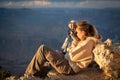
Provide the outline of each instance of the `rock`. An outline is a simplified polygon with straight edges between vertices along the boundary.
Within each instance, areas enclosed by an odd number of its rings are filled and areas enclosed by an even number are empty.
[[[31,76],[28,77],[24,76],[19,77],[13,76],[10,77],[5,79],[8,80],[44,80],[42,79],[37,77]]]
[[[102,69],[107,77],[112,77],[110,78],[118,79],[120,76],[120,44],[118,43],[112,43],[112,40],[108,39],[105,41],[106,42],[96,45],[95,49],[93,51],[94,55],[94,59],[97,64],[99,65],[100,69]]]
[[[11,76],[5,79],[8,80],[17,80],[19,78],[15,76]]]
[[[10,71],[3,70],[1,66],[0,67],[0,80],[2,80],[6,78],[6,77],[10,77],[11,75]]]
[[[8,80],[99,80],[97,79],[102,80],[104,80],[104,76],[102,71],[101,70],[96,68],[89,67],[83,70],[81,70],[81,72],[77,74],[71,75],[66,75],[60,74],[58,73],[54,70],[50,72],[49,77],[44,78],[44,79],[32,76],[22,76],[20,77],[12,76],[8,78],[5,79]]]
[[[87,68],[83,70],[81,70],[81,72],[77,74],[71,75],[65,75],[56,73],[56,75],[54,69],[51,73],[50,71],[49,79],[47,80],[99,80],[97,79],[102,80],[104,80],[104,75],[102,71],[100,69],[92,68],[88,67],[90,68]],[[53,75],[52,73],[53,71]]]

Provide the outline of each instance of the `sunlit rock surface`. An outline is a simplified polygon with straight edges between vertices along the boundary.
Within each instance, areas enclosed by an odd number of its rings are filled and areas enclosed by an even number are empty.
[[[37,77],[31,76],[28,77],[24,76],[19,77],[13,76],[10,77],[5,79],[8,80],[44,80],[42,79]]]
[[[7,80],[99,80],[97,79],[101,80],[105,80],[104,79],[102,72],[103,73],[102,71],[95,68],[86,68],[86,69],[81,71],[80,73],[73,75],[66,75],[55,73],[57,74],[53,73],[50,75],[49,76],[49,77],[44,78],[44,79],[32,76],[27,77],[25,76],[18,77],[14,76],[12,76],[6,79]]]
[[[105,41],[106,42],[96,45],[95,49],[93,51],[94,55],[94,59],[95,61],[104,72],[106,76],[114,78],[119,78],[120,76],[120,44],[118,43],[112,43],[112,40],[108,39]]]

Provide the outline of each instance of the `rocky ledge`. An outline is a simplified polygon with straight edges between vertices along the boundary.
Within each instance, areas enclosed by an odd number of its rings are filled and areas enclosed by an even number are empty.
[[[112,40],[108,39],[105,41],[106,42],[96,45],[95,49],[93,51],[94,55],[94,59],[97,64],[99,65],[100,69],[102,69],[106,76],[111,78],[116,79],[120,78],[120,43],[113,43]]]

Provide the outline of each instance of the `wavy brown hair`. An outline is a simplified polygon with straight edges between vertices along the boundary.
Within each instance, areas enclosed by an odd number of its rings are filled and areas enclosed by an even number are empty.
[[[85,31],[86,35],[86,36],[93,37],[95,35],[95,31],[93,25],[92,25],[86,21],[79,21],[76,23],[77,27],[78,27],[82,30]]]

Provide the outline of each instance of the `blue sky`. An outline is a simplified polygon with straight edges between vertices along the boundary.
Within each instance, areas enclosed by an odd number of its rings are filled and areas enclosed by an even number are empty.
[[[110,7],[115,8],[120,8],[120,0],[0,0],[0,7],[13,8],[32,8],[47,7],[73,7],[88,8],[110,8],[108,7],[112,8]]]

